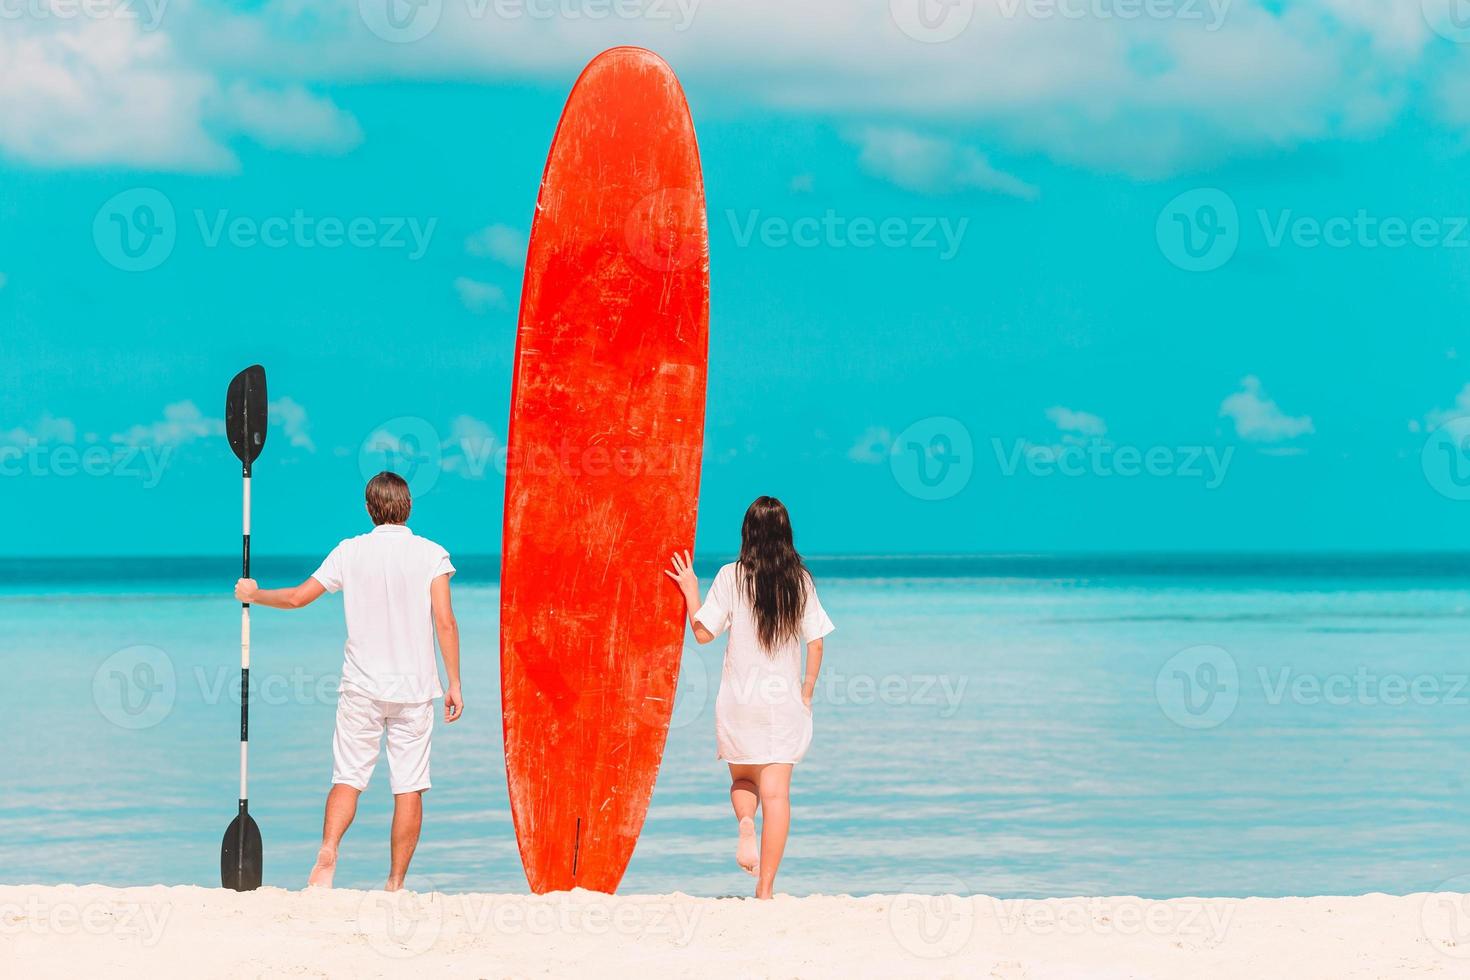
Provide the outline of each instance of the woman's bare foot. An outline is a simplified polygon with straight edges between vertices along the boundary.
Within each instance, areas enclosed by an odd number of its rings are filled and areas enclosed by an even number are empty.
[[[315,887],[332,888],[337,856],[336,851],[324,846],[319,851],[316,862],[309,876],[308,887]]]
[[[740,867],[753,876],[758,874],[759,852],[754,819],[747,816],[739,821],[739,839],[736,858]]]

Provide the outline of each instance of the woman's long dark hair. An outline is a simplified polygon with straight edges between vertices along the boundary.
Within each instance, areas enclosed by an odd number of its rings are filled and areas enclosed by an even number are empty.
[[[785,642],[799,637],[809,574],[795,548],[789,515],[783,504],[775,497],[763,496],[756,499],[747,510],[742,527],[742,542],[738,565],[740,590],[751,603],[760,644],[769,652]]]

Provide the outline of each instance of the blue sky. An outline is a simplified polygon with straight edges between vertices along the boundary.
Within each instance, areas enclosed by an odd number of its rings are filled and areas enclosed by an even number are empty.
[[[643,43],[666,55],[687,86],[706,168],[713,280],[709,412],[698,547],[732,551],[745,503],[762,492],[788,500],[803,550],[815,553],[1204,549],[1415,549],[1470,547],[1470,348],[1464,311],[1470,295],[1470,34],[1435,0],[1421,4],[1196,2],[1151,6],[1095,0],[922,0],[871,2],[456,0],[212,4],[137,0],[66,18],[33,4],[0,33],[0,484],[11,512],[0,555],[228,553],[237,546],[238,474],[220,432],[223,391],[232,373],[257,360],[268,366],[277,422],[257,474],[256,539],[264,553],[317,553],[359,528],[362,473],[415,446],[416,527],[463,554],[498,549],[505,428],[521,261],[546,150],[567,91],[586,59],[615,43]]]

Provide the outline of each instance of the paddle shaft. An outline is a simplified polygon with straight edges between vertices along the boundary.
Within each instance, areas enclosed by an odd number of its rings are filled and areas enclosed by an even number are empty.
[[[238,853],[243,863],[245,852],[245,838],[248,809],[248,717],[250,650],[250,603],[242,603],[241,634],[241,707],[240,730],[240,789],[239,794]],[[250,578],[251,496],[251,481],[250,468],[247,462],[243,472],[243,527],[242,550],[242,578]]]

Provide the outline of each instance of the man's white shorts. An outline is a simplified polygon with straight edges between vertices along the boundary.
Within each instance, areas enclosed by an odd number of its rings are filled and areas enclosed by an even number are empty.
[[[402,703],[373,700],[355,689],[344,687],[340,692],[333,748],[334,763],[333,782],[364,790],[370,781],[379,754],[382,735],[386,730],[391,792],[396,795],[430,789],[430,751],[434,702]]]

